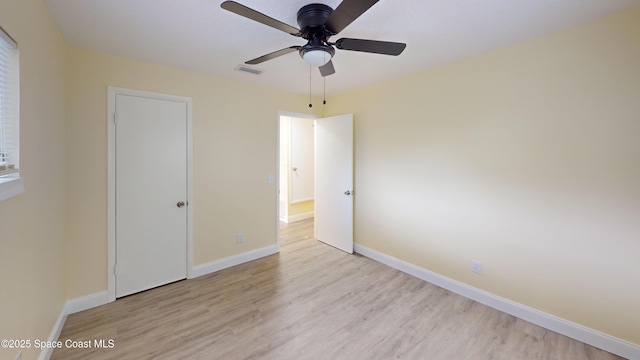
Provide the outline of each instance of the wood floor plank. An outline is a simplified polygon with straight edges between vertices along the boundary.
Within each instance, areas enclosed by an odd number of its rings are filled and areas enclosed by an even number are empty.
[[[114,339],[113,349],[55,349],[52,360],[159,359],[163,360],[190,359],[430,359],[436,360],[467,359],[581,359],[612,360],[621,358],[475,302],[356,254],[349,255],[313,239],[313,219],[281,226],[281,253],[194,279],[181,281],[120,299],[112,303],[68,316],[60,340],[77,340]]]

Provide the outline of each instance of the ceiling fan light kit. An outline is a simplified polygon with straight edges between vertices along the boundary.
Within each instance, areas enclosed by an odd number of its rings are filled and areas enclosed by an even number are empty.
[[[332,58],[332,54],[324,50],[307,50],[305,53],[301,48],[300,53],[302,54],[302,58],[309,64],[313,66],[318,67],[325,65]]]
[[[324,43],[318,39],[311,39],[307,44],[303,46],[298,49],[300,56],[309,64],[313,66],[319,67],[324,65],[328,63],[332,58],[335,53],[335,49],[330,45]]]
[[[318,68],[323,78],[335,73],[332,59],[335,53],[335,49],[365,52],[397,56],[404,51],[406,44],[402,43],[372,40],[341,38],[334,43],[329,41],[330,37],[336,35],[380,0],[343,0],[335,10],[326,5],[314,3],[302,7],[297,14],[297,19],[300,29],[293,27],[245,6],[234,1],[225,1],[221,4],[221,8],[276,29],[307,40],[306,44],[302,46],[291,46],[245,62],[252,65],[261,63],[295,51],[309,64]]]

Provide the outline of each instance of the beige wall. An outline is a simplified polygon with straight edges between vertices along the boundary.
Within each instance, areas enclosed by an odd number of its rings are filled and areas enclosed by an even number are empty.
[[[293,95],[265,88],[242,84],[213,77],[71,48],[69,66],[68,125],[69,133],[68,160],[71,165],[69,181],[69,240],[68,257],[69,299],[107,290],[107,85],[184,96],[193,98],[193,112],[194,186],[193,195],[194,217],[194,264],[199,265],[276,243],[276,184],[269,185],[267,181],[269,175],[277,176],[276,159],[278,110],[308,112],[308,98],[302,95]],[[244,233],[244,244],[236,244],[236,233]]]
[[[25,192],[19,196],[0,202],[0,329],[0,339],[47,339],[66,299],[65,222],[66,200],[65,181],[66,177],[65,128],[65,78],[64,65],[67,47],[49,15],[47,8],[41,0],[11,0],[0,2],[0,25],[19,43],[20,59],[20,89],[21,141],[20,168],[25,182]],[[13,359],[18,354],[17,350],[0,348],[0,359]],[[38,351],[29,349],[23,351],[23,359],[36,359]]]
[[[640,65],[640,7],[630,11],[544,37],[395,80],[334,96],[328,100],[328,115],[354,112],[356,184],[355,233],[357,243],[492,293],[640,345],[640,272],[637,265],[640,252]],[[471,259],[483,261],[484,274],[471,273]]]

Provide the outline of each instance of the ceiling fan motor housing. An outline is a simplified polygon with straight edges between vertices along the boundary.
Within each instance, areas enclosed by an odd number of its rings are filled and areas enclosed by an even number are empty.
[[[332,58],[336,51],[332,46],[327,43],[328,38],[333,34],[325,28],[325,24],[330,15],[333,13],[333,9],[327,5],[314,3],[305,6],[300,9],[297,14],[297,21],[301,29],[300,32],[302,38],[308,40],[308,43],[299,49],[300,56],[304,58],[304,54],[310,51],[318,50],[328,52]]]
[[[314,36],[312,35],[320,34],[327,37],[334,34],[331,34],[323,27],[329,17],[333,12],[332,8],[323,4],[309,4],[300,9],[297,14],[297,21],[301,29],[302,38],[308,39],[309,35]]]

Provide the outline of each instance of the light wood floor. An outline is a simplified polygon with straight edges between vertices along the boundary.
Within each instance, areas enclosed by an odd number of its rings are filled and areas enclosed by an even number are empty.
[[[114,339],[113,349],[55,349],[52,359],[137,359],[368,359],[431,359],[435,360],[478,359],[622,359],[616,356],[492,309],[358,255],[349,255],[313,239],[313,221],[306,221],[282,226],[280,254],[275,255],[195,279],[182,281],[117,300],[112,303],[69,316],[59,339],[85,340]]]

